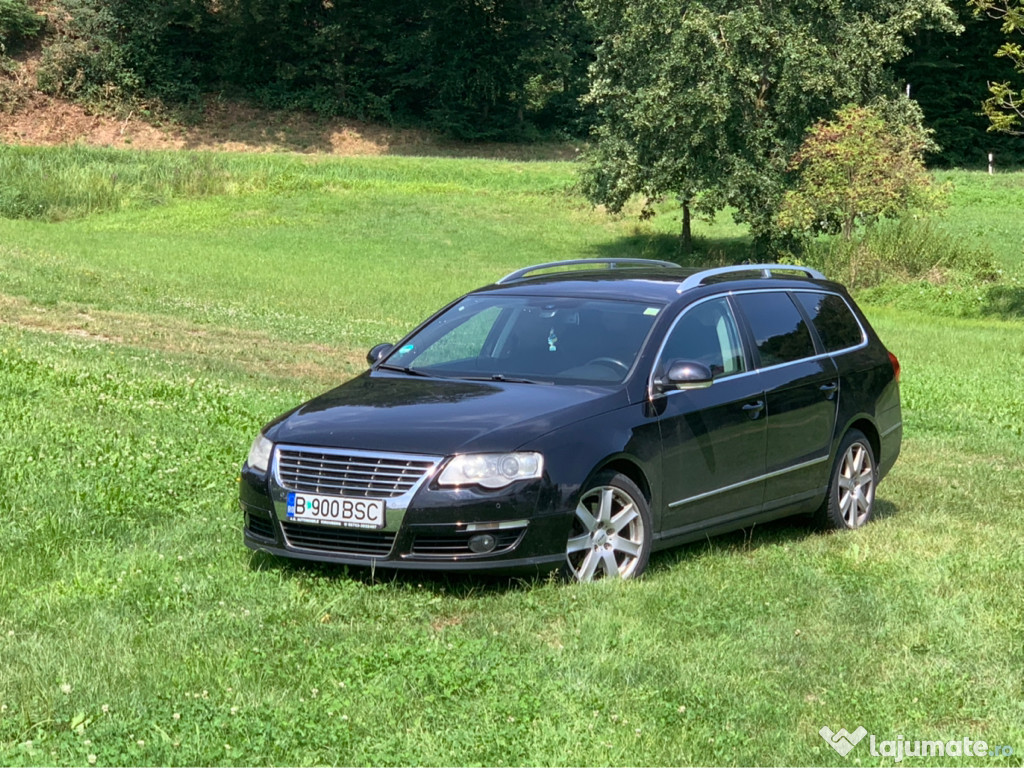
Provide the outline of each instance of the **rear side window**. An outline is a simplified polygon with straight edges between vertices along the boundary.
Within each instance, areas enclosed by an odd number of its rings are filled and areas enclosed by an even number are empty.
[[[816,352],[811,334],[803,316],[788,294],[783,292],[737,294],[735,298],[751,326],[760,357],[761,367],[768,367],[814,356]]]
[[[839,295],[807,292],[800,292],[795,296],[807,313],[817,331],[826,351],[833,352],[859,345],[863,340],[863,330],[847,304]]]

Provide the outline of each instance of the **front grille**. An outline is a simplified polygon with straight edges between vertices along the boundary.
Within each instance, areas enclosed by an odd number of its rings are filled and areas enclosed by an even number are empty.
[[[282,522],[282,527],[289,545],[298,548],[330,553],[374,557],[385,557],[390,553],[396,536],[395,532],[365,531],[320,525],[311,525]]]
[[[437,465],[437,459],[397,454],[369,454],[308,448],[282,448],[278,450],[277,473],[279,482],[286,490],[361,498],[395,498],[407,493]]]
[[[463,532],[443,536],[431,535],[416,535],[410,554],[417,556],[444,557],[474,555],[478,554],[469,549],[468,543],[470,538],[482,534],[479,532]],[[491,555],[503,553],[513,548],[518,542],[524,529],[519,528],[489,532],[496,537],[497,543],[495,549],[487,554]]]
[[[275,538],[273,523],[268,517],[251,511],[246,513],[247,527],[250,534],[271,540]]]

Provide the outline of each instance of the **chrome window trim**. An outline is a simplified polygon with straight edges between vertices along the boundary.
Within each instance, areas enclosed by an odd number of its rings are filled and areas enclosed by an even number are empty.
[[[717,489],[669,503],[668,507],[673,508],[707,498],[712,496],[766,480],[828,461],[830,455],[826,455],[783,469],[779,470]]]

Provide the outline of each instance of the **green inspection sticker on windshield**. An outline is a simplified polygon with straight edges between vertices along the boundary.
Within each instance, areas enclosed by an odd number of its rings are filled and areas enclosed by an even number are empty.
[[[643,314],[646,316],[655,316],[660,312],[659,308],[655,307],[649,307],[645,309]]]

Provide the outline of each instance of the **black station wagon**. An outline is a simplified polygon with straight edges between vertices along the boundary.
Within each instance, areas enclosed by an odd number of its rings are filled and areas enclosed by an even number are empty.
[[[902,438],[898,364],[843,288],[812,269],[783,265],[744,265],[696,271],[642,259],[584,259],[524,268],[452,302],[395,345],[382,344],[369,351],[369,371],[273,420],[257,437],[242,469],[240,491],[246,546],[275,555],[380,568],[502,572],[562,568],[576,580],[640,575],[654,550],[786,515],[809,513],[831,528],[858,528],[870,520],[877,485],[897,460]]]

